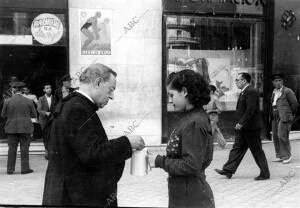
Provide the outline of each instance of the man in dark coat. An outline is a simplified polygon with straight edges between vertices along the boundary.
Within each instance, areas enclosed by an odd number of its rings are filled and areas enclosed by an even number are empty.
[[[216,169],[214,170],[221,175],[226,175],[229,179],[236,171],[245,154],[249,148],[254,158],[256,163],[260,169],[260,175],[254,178],[257,180],[264,180],[270,178],[270,174],[267,162],[266,157],[262,148],[262,145],[260,137],[260,133],[261,125],[260,121],[259,100],[259,92],[249,85],[251,80],[251,76],[247,73],[240,73],[236,80],[236,84],[238,88],[242,90],[241,94],[239,96],[237,104],[236,115],[237,123],[235,127],[236,131],[236,136],[234,144],[231,150],[229,155],[229,159],[224,166],[222,170]]]
[[[70,76],[71,75],[65,75],[61,78],[60,82],[62,83],[62,87],[59,88],[55,90],[54,98],[55,98],[56,103],[57,103],[62,100],[62,98],[66,97],[66,96],[74,91],[74,88],[71,87],[71,80],[72,80]]]
[[[132,149],[142,149],[145,145],[143,139],[139,136],[122,136],[116,139],[108,140],[107,136],[100,120],[96,112],[99,108],[103,108],[114,95],[113,94],[116,87],[116,73],[111,69],[101,64],[95,64],[88,67],[80,76],[80,90],[72,93],[63,99],[56,107],[54,114],[48,146],[48,153],[49,161],[45,179],[44,193],[43,198],[43,205],[68,206],[117,206],[117,183],[122,175],[126,159],[130,158],[132,153]]]
[[[34,171],[30,169],[29,160],[29,156],[30,136],[33,132],[34,128],[31,118],[36,118],[36,113],[35,108],[33,102],[29,99],[22,96],[21,88],[26,84],[22,82],[12,82],[13,93],[14,92],[13,96],[4,102],[4,105],[2,110],[1,117],[7,118],[5,126],[5,132],[8,137],[8,144],[9,148],[8,153],[7,170],[7,174],[13,174],[15,170],[16,158],[18,145],[20,142],[21,158],[21,173],[24,174],[31,173]]]
[[[275,88],[272,94],[271,103],[271,108],[272,112],[270,112],[270,119],[272,122],[272,134],[275,148],[276,158],[272,162],[281,162],[284,164],[289,164],[292,158],[291,153],[291,148],[289,139],[289,135],[292,123],[298,107],[298,102],[294,92],[289,88],[284,86],[283,83],[284,75],[281,73],[276,73],[272,75],[273,83]]]

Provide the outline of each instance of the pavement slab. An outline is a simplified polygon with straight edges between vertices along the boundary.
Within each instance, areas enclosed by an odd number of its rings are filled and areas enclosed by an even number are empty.
[[[223,164],[227,161],[230,149],[222,149],[216,148],[213,161],[206,171],[207,179],[214,193],[216,207],[225,208],[300,208],[300,151],[300,140],[291,141],[293,158],[292,162],[288,164],[277,163],[271,162],[274,157],[274,148],[273,143],[265,143],[263,146],[269,165],[271,176],[270,180],[260,181],[254,181],[254,178],[259,174],[259,170],[249,150],[248,151],[234,176],[230,179],[215,173],[214,168],[222,168]],[[17,159],[15,175],[6,175],[6,166],[7,156],[4,155],[0,156],[0,204],[5,205],[41,205],[45,174],[47,162],[42,154],[30,155],[30,160],[31,168],[35,171],[31,174],[23,175],[20,174],[20,158]],[[123,176],[118,185],[118,200],[119,206],[126,207],[168,207],[167,173],[160,169],[154,168],[145,176],[134,176],[130,175],[130,160],[127,160]],[[164,150],[153,151],[152,159],[157,154],[164,154]]]

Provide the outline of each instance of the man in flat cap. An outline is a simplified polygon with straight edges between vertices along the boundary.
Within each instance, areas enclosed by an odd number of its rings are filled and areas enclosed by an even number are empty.
[[[69,94],[75,90],[72,88],[71,87],[71,80],[72,80],[70,76],[71,75],[64,75],[61,79],[62,87],[57,89],[55,92],[55,95],[54,95],[56,103],[58,103],[61,99],[65,97]]]
[[[16,157],[18,145],[20,142],[21,158],[21,174],[26,174],[34,171],[30,169],[29,160],[29,156],[30,136],[33,132],[34,128],[31,118],[35,118],[37,117],[34,105],[32,101],[22,96],[22,89],[25,85],[25,83],[16,81],[11,84],[13,92],[13,96],[5,101],[2,111],[1,116],[2,117],[7,119],[5,126],[5,132],[8,137],[8,144],[9,148],[8,153],[7,170],[7,174],[13,174],[15,170]]]
[[[298,102],[294,92],[289,88],[284,86],[283,83],[284,75],[281,73],[274,73],[272,77],[274,89],[271,100],[271,106],[270,119],[272,122],[272,132],[275,149],[276,157],[272,162],[281,162],[284,164],[289,164],[292,158],[291,153],[291,148],[289,138],[289,134],[294,117],[298,106]]]

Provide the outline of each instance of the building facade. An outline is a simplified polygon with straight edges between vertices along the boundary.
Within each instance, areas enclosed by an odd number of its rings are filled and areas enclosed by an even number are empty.
[[[50,81],[57,87],[57,80],[63,73],[69,73],[73,78],[72,85],[77,88],[79,75],[91,63],[99,62],[111,67],[118,73],[115,97],[104,109],[99,110],[99,115],[110,138],[126,134],[138,134],[144,137],[147,145],[158,145],[166,142],[176,120],[180,118],[181,114],[173,111],[172,107],[168,102],[165,86],[167,74],[184,69],[192,69],[204,75],[209,83],[216,86],[224,109],[221,116],[220,125],[226,138],[234,138],[233,117],[238,94],[234,81],[238,72],[249,72],[253,78],[252,84],[261,92],[261,108],[264,131],[262,136],[268,138],[269,134],[268,116],[269,96],[272,91],[270,75],[279,66],[291,71],[288,80],[293,80],[292,89],[298,89],[298,73],[297,44],[289,43],[295,48],[288,47],[286,43],[289,31],[294,30],[296,35],[297,28],[284,29],[280,24],[283,3],[278,0],[146,0],[139,1],[133,0],[72,0],[66,1],[56,0],[46,1],[26,0],[28,8],[23,9],[24,0],[0,0],[6,7],[0,10],[2,19],[9,18],[0,25],[0,57],[6,61],[0,67],[2,75],[1,87],[3,94],[12,75],[22,79],[28,75],[35,95],[41,93],[37,79],[33,74],[44,74],[45,80],[51,77]],[[49,18],[52,19],[54,34],[46,36],[38,32],[49,27]],[[286,8],[300,9],[300,4],[295,0],[289,0]],[[19,54],[29,50],[37,59],[30,59],[26,56],[15,56],[17,48]],[[282,56],[281,47],[293,54]],[[55,30],[58,24],[57,18],[60,20],[63,30]],[[22,33],[22,21],[26,23],[26,31]],[[37,56],[43,48],[45,56]],[[8,54],[7,47],[13,51]],[[24,65],[25,60],[31,63]],[[7,15],[7,7],[11,13]],[[34,22],[40,18],[45,20]]]

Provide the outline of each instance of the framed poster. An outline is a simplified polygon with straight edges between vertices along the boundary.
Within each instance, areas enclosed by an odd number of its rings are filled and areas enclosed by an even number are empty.
[[[110,25],[112,17],[112,10],[92,9],[86,9],[84,10],[79,10],[80,24],[80,47],[81,55],[111,55],[111,27]]]

